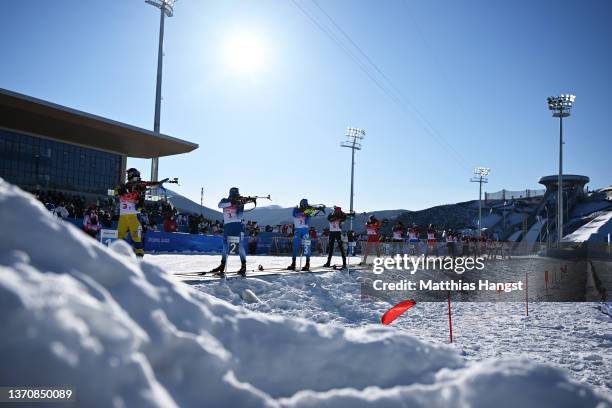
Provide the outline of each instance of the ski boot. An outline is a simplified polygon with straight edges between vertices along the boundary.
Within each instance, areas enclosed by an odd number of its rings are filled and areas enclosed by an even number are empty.
[[[220,265],[216,268],[215,268],[208,272],[221,277],[224,277],[225,275],[224,271],[225,269],[225,263],[223,260]],[[207,272],[201,272],[200,275],[205,275]]]
[[[308,259],[305,264],[302,268],[301,271],[310,271],[310,264]]]
[[[322,266],[322,267],[326,267],[327,268],[331,267],[329,258],[326,263],[323,265]]]
[[[246,277],[246,262],[242,262],[241,267],[236,273],[241,276],[244,277]]]
[[[286,268],[286,270],[290,270],[295,271],[296,269],[296,259],[294,258],[292,258],[292,262],[291,265]]]

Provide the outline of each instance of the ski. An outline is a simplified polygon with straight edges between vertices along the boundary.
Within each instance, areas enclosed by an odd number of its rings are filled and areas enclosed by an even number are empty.
[[[247,277],[252,276],[284,275],[289,275],[298,273],[317,272],[331,271],[332,270],[340,271],[344,270],[357,271],[365,269],[363,266],[355,265],[347,265],[347,268],[343,268],[341,264],[335,264],[328,267],[322,265],[313,267],[308,271],[295,270],[295,271],[280,267],[278,268],[265,268],[261,267],[247,269]],[[219,278],[219,276],[213,272],[205,271],[192,271],[190,272],[184,272],[172,273],[172,275],[183,277],[200,276],[203,278]],[[238,275],[234,272],[230,272],[225,274],[227,276]]]
[[[245,277],[236,273],[229,273],[224,277],[220,277],[217,275],[203,275],[193,274],[185,275],[173,274],[181,278],[182,282],[191,283],[198,283],[215,282],[223,280],[241,278],[261,278],[270,277],[291,276],[295,276],[303,274],[317,274],[328,273],[334,270],[327,268],[317,267],[307,271],[288,271],[284,269],[280,269],[259,271],[248,273]]]

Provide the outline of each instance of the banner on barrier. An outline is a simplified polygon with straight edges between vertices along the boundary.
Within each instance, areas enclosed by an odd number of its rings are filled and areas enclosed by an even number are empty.
[[[114,241],[118,239],[118,232],[117,230],[109,229],[101,229],[100,232],[100,242],[104,245],[108,246]]]
[[[221,254],[223,247],[223,236],[200,235],[196,234],[180,233],[152,232],[146,232],[144,238],[146,252],[193,252],[213,254]]]

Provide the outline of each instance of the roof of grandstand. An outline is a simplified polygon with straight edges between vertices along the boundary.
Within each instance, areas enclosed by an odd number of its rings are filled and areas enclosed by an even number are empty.
[[[160,157],[190,152],[198,148],[197,144],[162,134],[157,134],[151,131],[91,114],[0,88],[0,127],[16,131],[69,143],[120,154],[131,157],[144,158]]]

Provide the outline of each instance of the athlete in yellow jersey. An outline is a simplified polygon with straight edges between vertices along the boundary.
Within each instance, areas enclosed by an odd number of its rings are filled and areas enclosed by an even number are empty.
[[[140,172],[134,168],[130,168],[127,172],[127,179],[126,183],[120,185],[115,188],[115,196],[118,196],[120,208],[119,222],[118,227],[118,239],[126,239],[129,232],[135,254],[140,257],[144,256],[144,248],[142,232],[142,227],[138,218],[139,210],[144,207],[144,198],[146,191],[150,186],[158,185],[164,182],[150,182],[142,181],[140,177]]]

